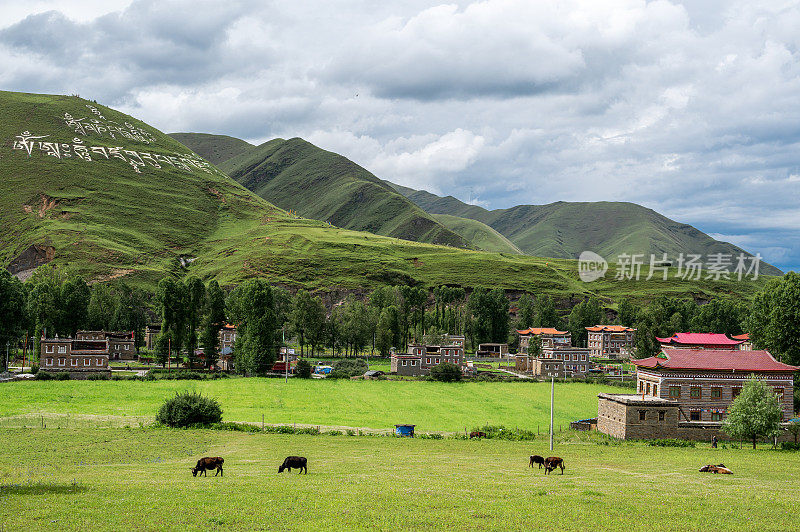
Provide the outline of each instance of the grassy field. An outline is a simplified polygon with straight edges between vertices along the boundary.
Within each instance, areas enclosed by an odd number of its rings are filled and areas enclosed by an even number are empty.
[[[549,421],[549,383],[443,383],[416,381],[290,380],[285,384],[282,379],[233,378],[207,381],[38,381],[8,383],[0,387],[0,416],[18,416],[35,413],[43,413],[145,418],[154,416],[163,400],[182,390],[194,390],[219,400],[223,408],[225,421],[261,422],[263,413],[266,423],[293,423],[365,427],[379,429],[389,428],[398,423],[414,423],[420,431],[462,431],[479,425],[490,424],[544,431]],[[566,427],[570,421],[595,416],[597,411],[597,393],[618,388],[578,383],[556,384],[555,424]]]
[[[545,439],[529,442],[403,439],[388,437],[309,436],[235,433],[203,430],[138,429],[0,429],[0,528],[4,530],[268,530],[361,530],[430,529],[473,530],[795,530],[800,523],[795,499],[800,485],[800,462],[796,454],[763,449],[655,448],[641,444],[597,445],[597,436],[570,432],[557,441],[553,454],[565,458],[566,473],[548,475],[527,465],[529,454],[550,455]],[[225,461],[224,477],[193,478],[190,469],[200,456],[223,456]],[[284,457],[295,454],[309,458],[309,475],[276,472]],[[733,476],[698,473],[700,465],[723,462],[735,472]]]

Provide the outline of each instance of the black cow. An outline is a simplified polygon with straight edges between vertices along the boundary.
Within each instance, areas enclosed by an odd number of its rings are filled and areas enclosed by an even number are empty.
[[[539,465],[539,469],[541,469],[545,462],[543,457],[538,455],[534,455],[530,456],[530,467],[533,467],[534,463]]]
[[[192,470],[193,476],[197,476],[198,472],[207,477],[206,471],[209,470],[216,469],[217,470],[214,476],[218,475],[223,476],[223,470],[222,466],[225,460],[221,457],[204,457],[199,459],[196,465]]]
[[[301,475],[304,471],[307,475],[307,459],[304,457],[294,456],[290,456],[286,458],[281,466],[279,466],[278,472],[281,473],[287,468],[290,473],[292,468],[300,469],[300,473]]]
[[[484,432],[480,431],[472,431],[474,432],[470,432],[469,437],[470,439],[475,438],[486,438],[487,436],[488,435]]]
[[[562,476],[565,468],[564,463],[562,458],[558,457],[549,457],[544,460],[545,475],[552,471],[559,467],[560,467]]]

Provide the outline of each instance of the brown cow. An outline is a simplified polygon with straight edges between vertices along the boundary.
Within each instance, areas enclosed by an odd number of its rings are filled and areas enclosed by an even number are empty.
[[[552,471],[559,467],[560,467],[562,476],[565,468],[564,463],[562,458],[558,457],[549,457],[544,460],[545,475]]]
[[[487,436],[488,435],[484,432],[478,431],[472,431],[474,432],[470,432],[469,437],[470,439],[475,438],[486,438]]]
[[[223,476],[223,470],[222,466],[225,460],[221,457],[204,457],[199,459],[196,465],[192,470],[193,476],[197,477],[198,471],[202,476],[207,476],[206,470],[216,469],[215,477],[218,475]]]
[[[538,464],[540,470],[544,464],[544,458],[541,456],[537,455],[533,455],[531,456],[530,457],[530,467],[533,467],[534,464]]]
[[[722,464],[716,465],[711,464],[703,466],[698,470],[701,472],[708,472],[716,474],[733,474],[731,470],[726,467]]]

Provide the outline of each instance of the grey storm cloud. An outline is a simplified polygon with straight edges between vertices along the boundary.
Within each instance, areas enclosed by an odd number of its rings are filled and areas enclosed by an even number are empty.
[[[10,90],[77,93],[127,111],[166,131],[197,131],[227,134],[260,143],[271,138],[299,136],[347,156],[385,179],[497,208],[523,203],[610,200],[634,201],[766,256],[785,269],[800,267],[800,106],[800,7],[796,2],[628,0],[613,3],[590,0],[499,0],[436,2],[417,0],[399,3],[344,0],[340,2],[184,1],[133,0],[115,9],[94,2],[76,20],[74,3],[43,0],[52,10],[25,12],[17,5],[14,18],[0,21],[0,87]]]

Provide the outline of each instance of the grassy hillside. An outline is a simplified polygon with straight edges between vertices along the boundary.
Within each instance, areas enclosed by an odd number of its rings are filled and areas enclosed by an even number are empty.
[[[254,147],[252,144],[240,139],[224,135],[220,135],[200,133],[170,133],[169,136],[186,146],[205,159],[216,166],[225,161],[248,151]]]
[[[713,253],[729,254],[735,257],[746,251],[732,244],[715,240],[692,226],[671,220],[650,209],[628,202],[559,202],[543,205],[521,205],[506,209],[488,210],[464,203],[451,196],[442,197],[426,192],[395,185],[396,189],[431,214],[445,214],[473,219],[483,222],[504,236],[525,253],[530,255],[563,258],[577,258],[583,250],[593,251],[611,261],[621,254],[643,254],[647,260],[652,253],[660,258],[665,252],[674,263],[680,254],[700,254],[704,258]],[[780,270],[762,261],[761,274],[780,275]]]
[[[522,251],[505,237],[489,226],[477,220],[444,214],[436,214],[432,216],[443,225],[452,231],[458,234],[471,243],[477,248],[482,250],[494,252],[502,252],[514,254],[523,254]]]
[[[415,241],[449,245],[460,248],[470,248],[469,242],[439,223],[417,206],[360,166],[337,154],[323,150],[299,138],[289,140],[275,139],[221,164],[220,168],[237,181],[263,198],[287,210],[291,210],[305,217],[326,221],[335,226]]]
[[[276,283],[311,289],[366,289],[398,283],[478,285],[548,293],[563,299],[593,294],[613,299],[621,297],[649,298],[660,293],[706,298],[719,294],[753,295],[763,282],[614,281],[613,265],[606,279],[589,284],[579,282],[576,262],[464,250],[414,242],[332,227],[323,222],[295,217],[255,195],[194,154],[174,139],[132,117],[77,97],[0,92],[0,216],[0,265],[7,266],[34,243],[49,248],[53,264],[69,267],[93,281],[122,277],[133,283],[151,287],[166,275],[195,275],[230,285],[258,275]],[[180,258],[196,259],[187,267],[181,266]]]

